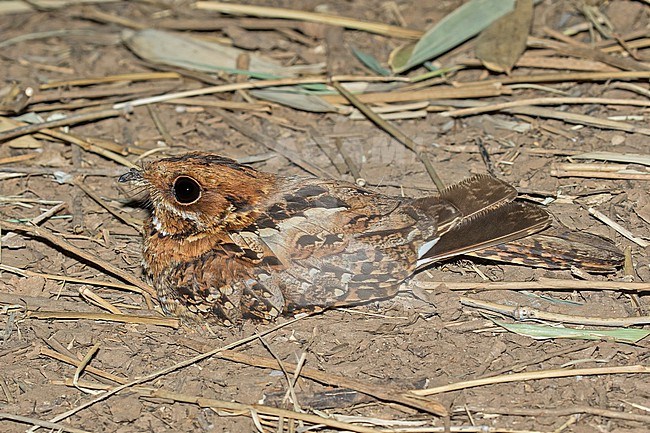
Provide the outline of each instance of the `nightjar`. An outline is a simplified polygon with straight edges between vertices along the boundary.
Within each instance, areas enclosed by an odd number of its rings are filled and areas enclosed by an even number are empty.
[[[248,317],[270,320],[281,314],[300,310],[350,305],[392,297],[415,271],[432,263],[461,254],[491,251],[485,257],[525,263],[530,259],[522,246],[513,249],[520,254],[509,255],[503,244],[538,232],[549,225],[550,216],[542,207],[515,200],[517,193],[513,187],[489,175],[477,175],[447,188],[438,195],[421,198],[392,197],[342,181],[293,176],[288,177],[262,172],[215,154],[195,152],[148,163],[121,176],[119,182],[131,182],[145,188],[152,204],[152,213],[144,228],[144,264],[147,276],[155,288],[165,311],[190,320],[206,320],[230,325]]]

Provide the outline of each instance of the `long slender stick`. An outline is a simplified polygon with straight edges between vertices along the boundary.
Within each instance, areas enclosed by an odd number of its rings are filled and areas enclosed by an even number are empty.
[[[333,81],[332,84],[343,97],[344,97],[370,120],[417,155],[424,165],[429,175],[440,192],[444,189],[444,184],[438,175],[427,155],[419,150],[417,145],[411,138],[389,122],[383,119],[337,82]]]
[[[304,317],[302,317],[290,320],[261,333],[249,336],[219,348],[203,353],[191,358],[145,376],[120,385],[80,405],[58,415],[53,417],[49,422],[58,422],[69,417],[82,410],[108,398],[118,393],[123,390],[173,372],[213,356],[221,351],[237,347],[257,339],[261,336],[267,335],[279,329],[294,323]],[[26,431],[32,433],[38,429],[37,425]]]
[[[333,15],[281,8],[234,4],[211,1],[200,1],[195,3],[196,9],[215,11],[226,14],[242,14],[260,17],[290,19],[320,23],[355,29],[388,36],[412,39],[417,39],[421,37],[423,32],[402,27],[394,26],[381,23],[362,21],[350,18]]]
[[[44,129],[70,125],[95,120],[119,116],[125,113],[123,110],[110,109],[85,113],[69,116],[64,118],[41,123],[31,124],[14,128],[0,132],[0,143],[10,139],[40,131]]]
[[[462,305],[500,313],[518,320],[531,319],[565,323],[569,323],[590,326],[617,327],[625,327],[639,325],[641,326],[650,324],[650,316],[641,316],[610,318],[588,317],[556,313],[551,313],[535,308],[524,306],[508,306],[472,298],[465,297],[461,297],[460,301]]]
[[[93,263],[107,272],[133,285],[138,287],[151,296],[155,296],[155,290],[143,281],[115,266],[83,250],[56,236],[55,234],[44,228],[31,225],[16,224],[2,221],[0,224],[1,229],[21,232],[42,238],[64,250],[88,262]]]
[[[650,292],[650,282],[595,281],[552,279],[545,278],[538,281],[507,282],[453,282],[431,281],[417,281],[417,286],[422,289],[427,290],[438,290],[443,288],[447,290],[459,291],[470,290],[588,290],[598,291],[603,290],[623,291]]]
[[[535,371],[509,374],[479,379],[464,381],[432,388],[417,390],[412,390],[411,393],[421,396],[425,396],[464,389],[479,386],[502,383],[554,378],[596,375],[650,373],[650,366],[638,365],[632,365],[630,366],[604,367],[600,368],[568,369],[562,369]]]

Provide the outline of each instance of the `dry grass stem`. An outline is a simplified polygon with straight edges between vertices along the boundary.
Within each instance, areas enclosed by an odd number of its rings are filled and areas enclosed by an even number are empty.
[[[477,290],[558,290],[562,291],[569,290],[594,290],[596,291],[603,290],[641,292],[650,292],[650,282],[599,281],[571,280],[540,278],[540,281],[504,282],[455,282],[417,281],[416,285],[425,290],[452,290],[456,291]]]
[[[73,183],[83,191],[87,195],[94,201],[119,220],[126,224],[130,226],[139,232],[142,230],[143,225],[142,221],[136,219],[121,211],[116,210],[111,207],[106,203],[96,194],[85,185],[81,179],[76,179]]]
[[[53,216],[63,209],[67,207],[67,204],[64,202],[60,202],[51,208],[30,220],[30,224],[37,225]],[[13,232],[10,232],[0,238],[0,246],[2,243],[7,241],[17,234]]]
[[[434,400],[413,397],[406,392],[386,385],[377,386],[354,378],[342,376],[307,367],[303,367],[299,370],[302,377],[308,378],[323,384],[356,391],[373,397],[379,400],[395,403],[437,415],[442,416],[446,415],[447,411],[440,403]],[[247,365],[276,370],[280,369],[277,360],[228,350],[223,350],[216,357]],[[297,371],[299,366],[285,362],[284,365],[287,370]],[[191,339],[185,343],[191,347],[197,346]]]
[[[588,59],[612,66],[616,68],[628,71],[646,71],[648,66],[631,58],[627,58],[608,54],[584,44],[572,40],[572,44],[563,43],[547,39],[542,39],[529,36],[527,45],[539,48],[547,48],[555,52],[565,55]]]
[[[642,326],[650,324],[650,316],[641,316],[618,318],[604,318],[588,317],[546,312],[538,309],[525,306],[508,306],[466,297],[460,297],[461,304],[471,307],[478,308],[506,315],[519,321],[532,320],[540,320],[554,322],[567,323],[590,326],[617,327]]]
[[[151,391],[147,396],[155,398],[162,398],[184,403],[195,404],[201,407],[210,407],[215,409],[226,410],[238,413],[249,413],[256,412],[262,414],[271,415],[288,419],[298,420],[317,425],[323,425],[341,430],[362,433],[378,433],[381,431],[374,428],[366,427],[306,413],[301,413],[289,410],[276,408],[259,404],[247,404],[213,399],[184,394],[159,389]]]
[[[279,86],[288,86],[304,84],[326,84],[328,79],[320,77],[313,78],[293,78],[251,81],[253,82],[236,83],[213,86],[187,91],[170,93],[156,96],[123,102],[113,105],[113,109],[117,110],[121,110],[134,107],[162,102],[183,98],[220,93],[230,92],[248,89],[255,89]]]
[[[41,133],[78,146],[88,152],[94,153],[116,162],[126,167],[133,168],[137,168],[137,166],[122,156],[110,150],[105,149],[105,148],[91,143],[73,135],[59,131],[47,128],[40,131]]]
[[[512,76],[481,81],[467,82],[459,82],[453,83],[459,86],[470,86],[494,84],[499,84],[503,85],[521,83],[540,83],[544,82],[549,83],[553,82],[596,81],[629,80],[633,80],[646,79],[650,78],[650,71],[646,71],[594,72],[579,72],[561,73]]]
[[[221,108],[229,110],[256,111],[271,112],[271,107],[269,103],[259,102],[255,103],[231,101],[211,99],[212,100],[204,100],[197,98],[178,98],[163,102],[167,104],[182,105],[188,106],[205,107]]]
[[[618,130],[633,133],[637,133],[645,135],[650,135],[650,128],[641,127],[628,123],[599,118],[592,116],[581,114],[554,110],[545,108],[530,106],[514,107],[503,109],[504,112],[516,114],[521,114],[545,118],[549,118],[563,121],[567,123],[592,126],[599,128]]]
[[[89,112],[68,116],[64,118],[35,124],[30,124],[6,130],[0,132],[0,142],[41,131],[48,128],[53,128],[72,125],[91,121],[120,116],[125,113],[123,111],[115,109],[108,109],[99,111]]]
[[[614,419],[619,419],[635,421],[650,424],[650,416],[640,414],[630,413],[590,406],[570,406],[572,407],[552,408],[545,407],[540,409],[507,407],[508,408],[500,408],[470,407],[471,410],[487,415],[494,414],[512,416],[527,416],[531,417],[548,416],[556,416],[554,417],[568,416],[574,414],[586,414]]]
[[[37,158],[39,155],[36,153],[30,153],[28,154],[18,155],[7,157],[0,158],[0,165],[7,164],[23,162],[32,159]]]
[[[123,312],[114,306],[90,289],[88,288],[80,288],[79,291],[80,296],[85,299],[89,302],[113,314],[122,315]]]
[[[84,370],[89,364],[99,349],[100,347],[99,343],[96,343],[88,350],[84,356],[80,361],[75,371],[72,382],[75,387],[83,392],[87,392],[93,394],[97,394],[94,391],[86,390],[79,386],[79,377],[83,374]]]
[[[646,181],[650,180],[650,173],[634,172],[630,173],[629,170],[623,171],[612,172],[600,170],[584,170],[580,169],[574,170],[554,169],[549,172],[550,176],[559,177],[595,178],[618,180],[633,180]],[[579,164],[573,164],[576,166]]]
[[[587,97],[582,98],[578,97],[563,97],[551,98],[546,97],[542,98],[521,99],[500,103],[486,105],[478,107],[454,110],[440,113],[440,115],[452,117],[458,117],[470,115],[474,115],[488,112],[497,111],[512,107],[525,106],[550,105],[577,104],[625,105],[632,106],[641,106],[643,107],[650,106],[650,101],[635,100],[629,99],[622,99]]]
[[[147,284],[125,271],[73,245],[57,236],[53,233],[41,227],[30,225],[24,225],[5,222],[0,222],[0,228],[3,230],[10,230],[29,234],[46,240],[63,250],[68,252],[88,262],[93,263],[100,268],[113,275],[141,289],[145,293],[152,296],[155,296],[155,290]]]
[[[39,354],[61,361],[77,368],[81,365],[81,361],[79,359],[71,357],[56,351],[46,348],[41,348]],[[105,371],[92,366],[86,366],[85,371],[99,377],[121,384],[127,383],[127,379],[124,378]],[[90,387],[90,384],[84,384],[83,387]]]
[[[137,324],[154,325],[166,327],[170,327],[176,329],[180,327],[180,320],[176,318],[155,317],[147,316],[139,316],[123,314],[119,314],[84,312],[56,311],[41,311],[27,311],[27,318],[48,320],[52,319],[57,320],[90,320]]]
[[[354,162],[350,157],[343,147],[342,139],[337,137],[334,140],[335,145],[339,153],[343,159],[350,173],[354,179],[356,184],[360,186],[366,186],[366,181],[361,176],[359,171]]]
[[[142,97],[153,94],[157,94],[170,91],[178,87],[179,82],[165,82],[153,84],[149,83],[126,86],[108,86],[104,88],[85,88],[73,90],[61,90],[39,93],[30,98],[30,107],[33,107],[33,111],[41,112],[45,112],[57,110],[63,107],[76,108],[82,108],[100,105],[106,105],[112,102],[118,102],[123,100],[128,97]],[[53,101],[57,101],[57,104],[46,104]],[[63,100],[67,102],[58,102]]]
[[[252,129],[252,127],[235,116],[220,109],[215,109],[214,112],[218,114],[224,122],[234,129],[251,139],[273,151],[283,156],[293,163],[307,172],[320,177],[328,178],[332,177],[327,172],[319,167],[303,158],[296,152],[284,146],[267,136]]]
[[[437,86],[420,90],[380,92],[360,94],[356,96],[359,101],[366,104],[373,103],[386,103],[409,102],[429,100],[450,99],[462,99],[492,97],[500,96],[511,91],[500,86],[489,84],[483,84],[479,85],[463,87]],[[326,101],[333,104],[345,104],[349,102],[344,96],[336,95],[324,95],[320,97]]]
[[[34,272],[29,270],[18,268],[3,264],[0,264],[0,269],[9,272],[26,277],[38,277],[55,281],[61,281],[71,283],[91,285],[103,287],[108,287],[132,292],[140,294],[148,293],[136,286],[119,283],[98,280],[96,279],[91,279],[77,278],[65,276]]]
[[[620,234],[641,247],[646,248],[650,245],[650,243],[634,235],[628,230],[623,227],[593,207],[589,207],[587,210],[591,215],[616,231]]]
[[[313,22],[337,26],[379,34],[392,37],[411,39],[419,39],[424,32],[385,24],[363,21],[334,15],[309,12],[298,10],[280,8],[246,5],[208,1],[199,1],[195,3],[195,7],[199,9],[213,11],[228,14],[245,15],[269,18],[279,18]]]
[[[0,420],[9,420],[46,428],[56,431],[74,433],[90,433],[89,431],[76,428],[62,424],[54,422],[50,422],[30,417],[23,416],[0,412]]]
[[[638,365],[633,365],[629,366],[606,367],[598,368],[544,370],[510,374],[459,382],[432,388],[409,391],[417,396],[425,396],[437,394],[480,386],[495,384],[534,380],[567,377],[599,375],[620,374],[646,374],[650,373],[650,366]]]
[[[557,169],[567,171],[577,171],[594,172],[598,171],[603,172],[620,173],[650,174],[650,171],[645,172],[637,170],[631,170],[626,167],[628,165],[616,163],[560,163],[553,166]],[[581,159],[582,155],[574,155],[573,157],[577,159]]]
[[[270,329],[260,333],[246,337],[222,347],[201,354],[145,376],[123,384],[95,397],[92,399],[80,405],[54,417],[49,421],[57,422],[67,418],[77,413],[82,410],[106,399],[116,394],[125,389],[130,388],[136,385],[150,381],[162,376],[196,363],[202,360],[213,356],[224,350],[233,349],[256,339],[262,336],[267,335],[293,323],[307,316],[303,316],[277,325]],[[28,429],[28,433],[33,433],[37,428]]]
[[[543,69],[566,70],[589,72],[593,72],[620,71],[615,68],[596,61],[564,57],[560,57],[533,52],[534,53],[524,53],[519,59],[515,65],[518,68],[532,68]],[[473,58],[460,58],[457,63],[465,66],[480,67],[483,65],[480,60]]]
[[[438,190],[441,191],[444,189],[444,184],[437,173],[427,154],[421,151],[421,149],[409,136],[387,121],[384,120],[371,109],[337,82],[332,82],[332,84],[341,95],[345,98],[371,121],[418,156]]]
[[[173,72],[146,72],[144,73],[133,73],[113,75],[101,77],[87,78],[69,80],[53,81],[43,84],[38,87],[42,90],[45,90],[59,87],[82,86],[129,81],[127,82],[172,79],[177,79],[182,78],[180,74]]]

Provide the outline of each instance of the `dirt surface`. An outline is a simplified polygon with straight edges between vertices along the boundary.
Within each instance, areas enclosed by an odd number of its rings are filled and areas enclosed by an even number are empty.
[[[421,428],[413,431],[436,431],[445,426],[487,431],[645,432],[650,428],[650,380],[646,374],[598,374],[502,383],[440,393],[428,398],[439,401],[450,415],[443,417],[334,386],[347,378],[395,396],[409,389],[427,388],[495,375],[558,369],[650,365],[647,337],[635,344],[600,340],[536,339],[506,331],[492,320],[516,321],[460,304],[464,296],[509,306],[527,306],[552,313],[607,318],[646,316],[650,304],[644,293],[594,290],[540,291],[450,291],[441,286],[420,299],[407,292],[389,301],[311,315],[233,349],[252,364],[256,356],[293,365],[304,355],[305,366],[332,378],[331,387],[302,376],[295,382],[295,403],[283,402],[288,380],[283,371],[241,364],[214,356],[173,369],[87,406],[61,421],[62,425],[93,432],[186,431],[298,431],[301,425],[264,416],[264,410],[219,407],[196,398],[278,407],[313,414],[361,417],[367,428]],[[216,17],[232,21],[220,30],[193,33],[264,53],[286,65],[325,62],[330,74],[373,75],[349,52],[352,45],[382,61],[405,40],[314,24],[307,30],[255,30],[236,17],[191,9],[186,2],[121,2],[0,16],[0,53],[0,86],[33,87],[35,99],[20,112],[50,116],[103,109],[118,101],[240,80],[234,75],[211,75],[212,84],[187,75],[176,78],[42,89],[38,86],[53,81],[155,71],[120,42],[120,32],[133,23],[146,27],[161,23],[208,23]],[[46,421],[100,397],[99,390],[159,372],[202,353],[272,329],[276,324],[246,322],[242,328],[189,329],[78,318],[83,313],[106,313],[97,298],[127,315],[161,317],[156,303],[150,311],[144,297],[129,290],[58,281],[38,274],[18,275],[4,269],[0,275],[0,298],[3,308],[0,347],[0,412]],[[431,110],[424,117],[394,122],[424,149],[447,184],[487,170],[476,143],[486,145],[496,174],[536,200],[552,197],[548,208],[562,225],[612,239],[620,249],[630,248],[634,268],[606,275],[544,270],[465,259],[444,263],[418,275],[415,282],[472,282],[479,288],[486,281],[534,281],[542,278],[650,282],[647,251],[588,214],[591,205],[641,238],[650,238],[650,208],[646,180],[552,177],[555,165],[572,161],[565,155],[596,151],[648,154],[648,134],[574,125],[542,117],[492,113],[453,119]],[[260,170],[305,175],[300,167],[250,137],[253,132],[294,152],[332,177],[353,180],[336,145],[337,139],[370,187],[386,193],[419,196],[436,193],[435,187],[415,154],[366,120],[353,120],[339,113],[310,113],[273,104],[262,110],[242,109],[228,111],[245,125],[246,136],[224,121],[218,108],[163,103],[135,108],[130,114],[73,125],[68,131],[75,136],[112,142],[131,161],[188,151],[205,150],[248,161]],[[138,230],[109,213],[78,186],[79,181],[119,215],[142,220],[148,213],[133,200],[134,192],[115,181],[127,168],[110,159],[42,134],[21,142],[0,143],[0,209],[2,221],[28,221],[63,201],[66,207],[41,225],[74,246],[140,279],[141,242]],[[3,230],[1,265],[49,275],[120,282],[103,269],[43,239]],[[289,7],[393,24],[426,29],[463,2],[332,1],[260,2],[268,6]],[[549,96],[602,97],[648,101],[647,95],[619,87],[619,80],[540,83],[543,87],[520,86],[488,103]],[[545,39],[544,26],[560,31],[587,22],[577,3],[544,1],[536,7],[532,35]],[[650,5],[644,2],[616,1],[600,6],[620,35],[638,31],[648,39]],[[647,128],[647,109],[621,105],[579,104],[548,107],[557,110],[597,117],[630,116],[625,122]],[[506,77],[475,65],[453,75],[448,81],[464,82]],[[48,320],[26,315],[25,310],[71,312],[71,320]],[[76,388],[72,383],[77,368],[62,360],[62,356],[77,361],[94,352]],[[200,97],[204,100],[245,102],[250,95],[236,92]],[[31,424],[0,418],[1,432],[25,431]],[[454,65],[458,57],[474,56],[470,44],[444,57],[443,65]],[[599,33],[592,28],[571,37],[588,46]],[[563,71],[514,67],[515,76]],[[650,50],[630,48],[638,60],[650,62]],[[88,90],[106,91],[92,98],[74,93]],[[632,83],[648,92],[647,78]],[[632,164],[628,168],[644,172],[644,166]],[[130,23],[120,23],[110,17],[125,17]],[[4,159],[28,154],[27,160]],[[386,427],[371,423],[386,419]]]

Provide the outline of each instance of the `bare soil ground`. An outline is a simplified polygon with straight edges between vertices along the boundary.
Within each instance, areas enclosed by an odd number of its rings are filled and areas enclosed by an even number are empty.
[[[0,283],[2,329],[0,345],[0,413],[44,421],[98,399],[59,422],[63,427],[95,432],[186,431],[295,431],[312,423],[270,417],[264,408],[271,406],[353,423],[355,427],[325,426],[323,430],[381,431],[389,427],[406,431],[505,431],[576,432],[646,432],[650,427],[650,352],[647,338],[634,344],[608,340],[535,339],[503,330],[485,311],[461,305],[463,295],[507,306],[526,306],[553,313],[595,318],[648,317],[647,291],[580,290],[548,291],[429,290],[428,303],[407,293],[389,301],[308,316],[232,349],[239,362],[214,356],[187,363],[113,395],[102,394],[103,390],[161,371],[208,351],[272,329],[277,325],[249,322],[240,329],[193,329],[101,320],[83,314],[107,313],[105,304],[126,315],[161,317],[158,306],[131,290],[60,281],[41,274],[128,283],[42,238],[3,230]],[[446,184],[487,170],[476,143],[486,145],[496,174],[533,198],[556,198],[547,207],[565,227],[611,238],[621,249],[630,248],[633,267],[607,275],[545,270],[466,259],[442,264],[418,275],[417,282],[469,282],[479,289],[488,281],[535,281],[543,279],[650,282],[648,251],[591,216],[586,209],[593,206],[639,237],[650,238],[650,208],[647,179],[552,177],[557,164],[572,162],[567,155],[597,151],[648,155],[647,108],[604,104],[575,104],[548,108],[605,119],[614,115],[638,127],[638,132],[566,123],[562,119],[495,113],[458,118],[442,117],[434,107],[422,117],[394,122],[423,148]],[[310,30],[255,29],[238,17],[191,9],[188,2],[150,2],[109,3],[0,15],[0,89],[16,83],[20,90],[32,86],[35,98],[20,112],[48,116],[106,109],[119,100],[207,86],[205,74],[139,82],[121,81],[90,86],[72,85],[45,90],[39,87],[47,82],[155,71],[121,43],[120,32],[130,26],[209,24],[214,19],[229,20],[230,26],[192,34],[223,40],[291,64],[326,62],[329,74],[372,75],[350,52],[350,45],[383,61],[402,39],[314,24]],[[136,108],[130,114],[78,123],[64,131],[79,137],[108,141],[131,162],[153,149],[151,158],[201,149],[252,162],[257,169],[288,174],[306,174],[302,169],[250,137],[253,132],[290,150],[334,177],[353,180],[335,143],[337,139],[370,187],[392,194],[423,196],[437,191],[416,155],[366,120],[353,120],[339,113],[311,113],[273,104],[264,109],[229,109],[246,127],[237,131],[215,107],[163,103]],[[25,141],[0,144],[0,218],[7,222],[28,221],[63,201],[65,208],[41,224],[59,238],[135,277],[142,278],[140,232],[107,211],[80,188],[79,182],[117,214],[142,220],[148,214],[133,201],[133,193],[115,180],[128,169],[112,159],[42,134]],[[257,3],[320,12],[425,30],[463,2],[371,1],[281,1]],[[559,369],[610,367],[644,365],[637,374],[600,374],[514,381],[443,392],[429,397],[448,411],[446,418],[393,401],[403,392],[498,375]],[[648,101],[648,77],[629,81],[647,93],[621,87],[622,80],[562,81],[512,87],[501,96],[483,99],[490,103],[549,96],[602,97]],[[545,27],[561,31],[587,22],[578,2],[543,1],[536,7],[532,35],[549,40]],[[641,40],[648,41],[650,4],[640,1],[618,1],[599,5],[619,36],[637,31]],[[304,356],[304,367],[321,373],[320,382],[301,375],[296,381],[294,403],[284,400],[288,380],[276,363],[296,364]],[[476,64],[448,77],[448,83],[507,78]],[[587,46],[600,37],[593,24],[570,38]],[[31,424],[1,417],[0,432],[25,431]],[[455,65],[457,57],[473,57],[471,43],[444,57],[444,66]],[[569,71],[515,66],[513,77]],[[249,95],[233,92],[201,99],[247,103]],[[37,318],[37,311],[68,312],[70,320]],[[94,354],[74,387],[75,367],[89,352]],[[649,49],[627,47],[639,62],[650,62]],[[239,80],[235,75],[211,75],[215,85]],[[229,407],[207,399],[265,406]],[[644,165],[622,166],[648,176]],[[594,61],[607,73],[621,69]],[[631,60],[630,54],[612,50],[610,55]],[[7,271],[9,266],[34,273],[21,275]],[[385,392],[383,401],[367,395]]]

